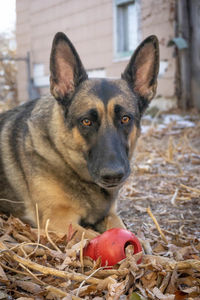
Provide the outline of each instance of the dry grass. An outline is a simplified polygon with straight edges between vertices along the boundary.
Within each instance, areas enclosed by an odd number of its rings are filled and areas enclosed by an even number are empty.
[[[143,257],[141,265],[135,264],[138,258],[127,251],[127,258],[113,268],[107,269],[100,268],[100,261],[94,262],[82,257],[82,250],[87,241],[82,237],[81,241],[76,241],[76,236],[71,228],[66,236],[60,236],[48,231],[48,223],[45,231],[34,229],[15,218],[0,217],[0,299],[41,299],[129,299],[133,300],[142,299],[200,299],[200,221],[199,199],[200,195],[200,122],[198,117],[195,118],[195,127],[183,128],[172,122],[165,128],[159,129],[154,126],[145,134],[141,136],[137,149],[134,164],[134,173],[121,192],[119,198],[119,205],[120,213],[128,228],[138,235],[143,246]]]

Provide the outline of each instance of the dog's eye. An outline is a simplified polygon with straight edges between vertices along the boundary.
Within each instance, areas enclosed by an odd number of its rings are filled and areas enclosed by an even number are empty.
[[[86,118],[81,121],[84,126],[91,126],[92,125],[92,121]]]
[[[121,119],[121,124],[128,124],[130,120],[130,117],[126,115],[124,115]]]

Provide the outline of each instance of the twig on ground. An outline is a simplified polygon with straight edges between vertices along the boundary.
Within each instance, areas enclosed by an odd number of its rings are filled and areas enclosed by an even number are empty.
[[[39,216],[38,205],[36,202],[36,213],[37,227],[38,231],[37,236],[37,243],[35,248],[32,252],[27,255],[27,257],[29,257],[35,253],[37,251],[39,243],[40,243],[40,229]]]
[[[50,221],[51,220],[47,219],[45,227],[45,231],[46,235],[47,238],[50,243],[54,248],[55,249],[60,253],[62,253],[62,252],[52,240],[50,236],[49,235],[48,230],[48,226]]]
[[[176,200],[179,190],[179,188],[176,188],[174,193],[171,199],[171,204],[174,206],[176,206]]]
[[[93,284],[98,284],[102,282],[102,280],[94,278],[87,278],[86,276],[79,273],[69,273],[65,271],[61,271],[54,268],[46,267],[39,264],[31,261],[27,259],[20,257],[17,255],[13,253],[13,254],[9,256],[11,257],[16,261],[31,269],[38,271],[46,275],[51,275],[56,276],[62,278],[73,280],[79,282],[80,282],[84,281]]]
[[[85,232],[82,233],[82,234],[80,246],[80,260],[82,272],[82,274],[84,269],[83,254],[83,243]]]
[[[166,244],[168,244],[168,242],[165,236],[158,223],[155,217],[151,211],[150,207],[149,206],[147,209],[147,212],[152,219],[154,223],[155,224],[157,229],[159,232],[161,236],[161,237]]]
[[[101,267],[95,270],[87,277],[83,280],[78,289],[76,295],[77,297],[79,294],[80,290],[82,287],[87,281],[89,279],[96,273],[100,270],[101,270],[105,267]]]
[[[198,194],[200,194],[200,189],[195,188],[187,186],[183,184],[180,184],[180,186],[186,189],[194,192]]]
[[[56,299],[59,295],[59,297],[64,297],[69,295],[69,294],[63,291],[62,290],[52,286],[47,286],[45,289],[50,292],[56,295]]]
[[[45,283],[38,278],[37,277],[37,276],[30,271],[27,267],[20,263],[19,262],[20,267],[21,267],[29,273],[27,274],[31,274],[29,275],[34,278],[34,280],[40,284],[41,285],[45,285]]]

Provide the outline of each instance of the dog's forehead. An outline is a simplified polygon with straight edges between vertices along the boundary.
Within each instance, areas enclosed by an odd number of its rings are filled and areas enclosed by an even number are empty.
[[[127,83],[123,80],[118,79],[114,80],[106,79],[89,79],[82,83],[81,87],[75,97],[75,102],[79,104],[79,109],[83,108],[84,110],[87,105],[88,108],[92,108],[95,106],[101,107],[105,109],[112,106],[114,109],[114,105],[117,104],[125,107],[128,109],[135,110],[137,101],[136,102],[136,98],[130,89]]]
[[[122,87],[114,81],[103,79],[100,80],[94,80],[96,81],[91,80],[89,83],[91,86],[89,90],[89,93],[93,95],[99,99],[103,102],[106,107],[108,103],[111,99],[119,97],[124,95],[124,92]]]

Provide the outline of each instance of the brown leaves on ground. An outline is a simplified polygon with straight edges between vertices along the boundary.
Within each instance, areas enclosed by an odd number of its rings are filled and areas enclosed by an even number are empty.
[[[178,128],[176,123],[171,123],[161,129],[151,128],[149,132],[143,135],[137,149],[135,167],[135,174],[122,191],[120,204],[121,214],[127,226],[138,236],[143,247],[143,254],[142,263],[137,266],[138,254],[134,255],[129,247],[126,252],[127,258],[113,267],[108,269],[100,267],[100,260],[94,261],[82,257],[82,251],[87,241],[83,238],[77,243],[73,228],[69,228],[68,235],[60,236],[52,232],[38,231],[12,217],[8,218],[4,216],[0,216],[0,299],[36,300],[51,299],[93,299],[97,300],[106,299],[128,299],[132,300],[149,299],[179,300],[186,299],[200,299],[200,224],[199,220],[200,216],[199,208],[200,182],[199,170],[200,158],[199,145],[200,123],[196,119],[194,127]]]
[[[81,243],[68,247],[69,242],[66,236],[60,237],[53,233],[48,233],[51,238],[50,243],[45,232],[41,232],[38,240],[36,230],[22,223],[18,219],[1,216],[0,261],[0,299],[78,299],[119,299],[190,299],[199,299],[200,289],[200,241],[194,238],[186,236],[166,236],[167,244],[160,237],[153,234],[149,238],[148,250],[153,254],[143,254],[142,264],[137,265],[138,256],[133,255],[131,251],[127,251],[127,258],[112,268],[107,269],[100,267],[100,261],[94,262],[89,259],[84,259],[82,264],[80,258],[80,253],[82,250]],[[145,253],[146,251],[146,241],[141,239]],[[24,236],[25,241],[21,241],[21,236]],[[73,238],[69,243],[73,245]],[[81,242],[86,244],[86,239]],[[12,235],[18,231],[18,235]],[[58,247],[54,251],[54,245]]]

